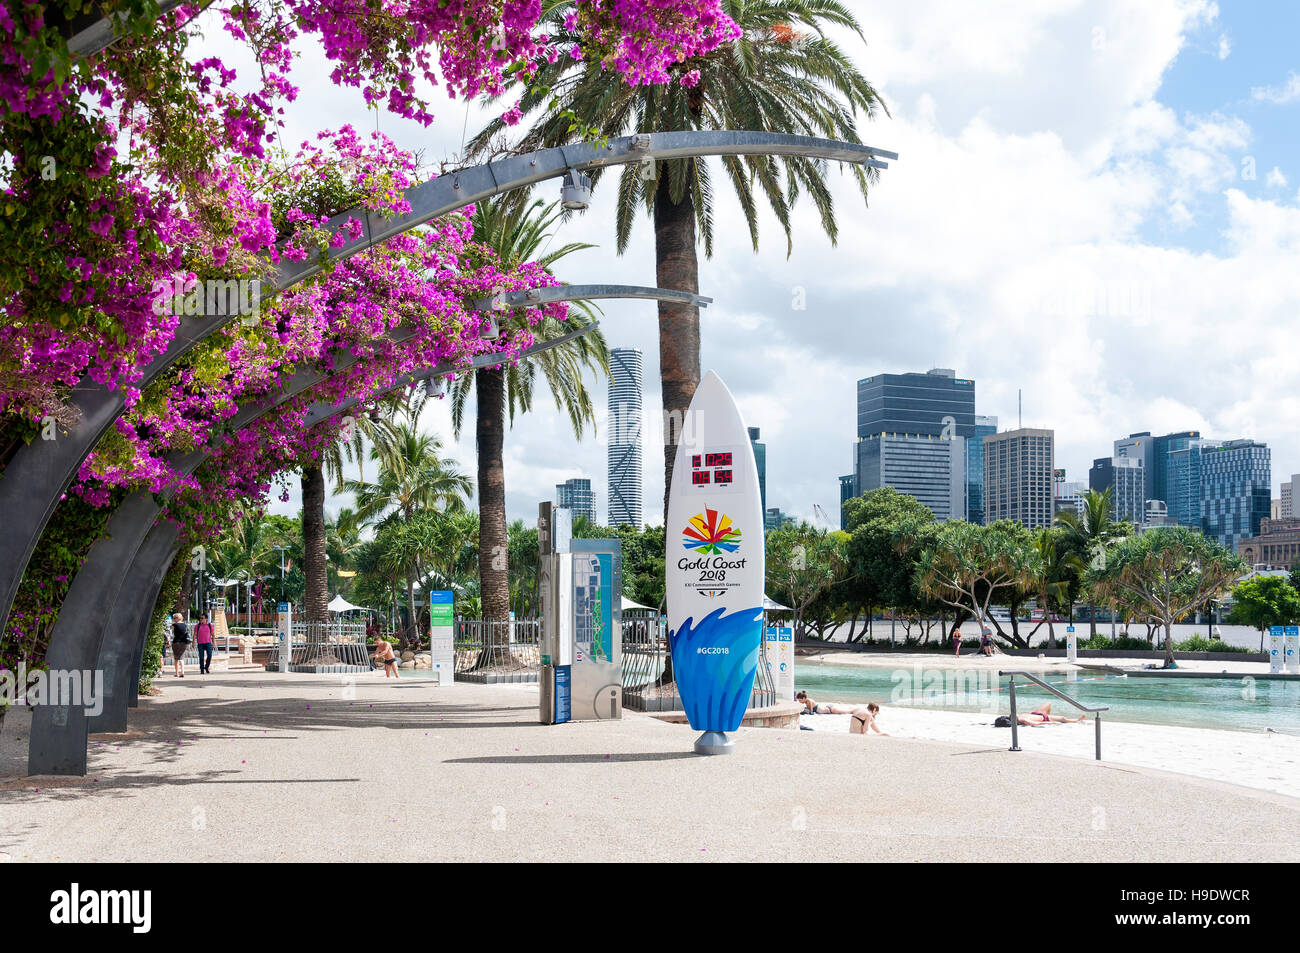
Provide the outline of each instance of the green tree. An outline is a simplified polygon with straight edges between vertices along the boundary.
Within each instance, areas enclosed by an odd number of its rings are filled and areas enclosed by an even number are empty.
[[[1147,532],[1125,539],[1110,550],[1103,564],[1091,566],[1084,581],[1096,596],[1113,604],[1129,607],[1157,620],[1165,631],[1165,667],[1174,667],[1172,627],[1176,620],[1204,606],[1226,589],[1247,567],[1243,560],[1201,533],[1180,527]]]
[[[794,612],[795,638],[802,637],[806,630],[805,615],[810,605],[826,593],[841,579],[848,564],[847,550],[849,535],[841,531],[825,531],[802,522],[769,531],[765,537],[766,569],[766,587],[773,597],[789,605]]]
[[[1049,630],[1049,645],[1054,648],[1056,641],[1052,618],[1055,610],[1060,609],[1068,614],[1070,606],[1070,592],[1072,584],[1081,576],[1085,568],[1083,561],[1076,552],[1072,552],[1062,543],[1063,530],[1045,527],[1035,532],[1033,545],[1037,555],[1037,572],[1031,581],[1030,587],[1044,613]]]
[[[371,446],[370,455],[379,465],[375,481],[346,480],[343,487],[354,495],[356,506],[350,522],[354,525],[374,524],[387,532],[382,557],[375,563],[387,574],[401,561],[406,565],[406,592],[410,626],[418,624],[414,604],[414,588],[419,561],[412,555],[419,550],[418,531],[413,529],[404,537],[392,525],[409,523],[420,512],[464,511],[466,496],[473,486],[454,464],[443,459],[441,441],[436,437],[419,432],[412,422],[393,425],[391,439]]]
[[[871,119],[884,105],[850,57],[825,32],[840,29],[861,40],[864,34],[847,6],[835,0],[722,0],[722,8],[744,31],[741,39],[706,56],[685,58],[671,69],[676,78],[698,70],[699,82],[690,88],[677,83],[629,86],[602,62],[583,63],[564,56],[538,70],[519,103],[524,114],[543,113],[523,137],[520,148],[556,147],[570,142],[581,126],[599,136],[691,130],[753,130],[837,138],[858,143],[858,116]],[[699,289],[697,243],[702,241],[706,258],[713,250],[714,187],[708,165],[694,158],[624,166],[617,188],[616,230],[619,255],[629,247],[633,223],[643,208],[653,216],[657,286],[696,293]],[[720,164],[737,197],[756,251],[761,204],[767,206],[785,232],[788,250],[793,244],[792,206],[804,194],[817,206],[823,231],[834,244],[839,234],[824,162],[803,157],[723,157]],[[700,379],[698,307],[659,303],[660,361],[665,430],[665,509],[679,427]],[[563,49],[579,40],[564,28],[564,18],[576,8],[570,0],[545,0],[539,25]],[[471,145],[477,154],[496,149],[505,126],[498,120],[477,135]],[[851,166],[865,202],[873,171]],[[602,178],[598,169],[592,173],[593,185]]]
[[[1062,543],[1087,564],[1094,567],[1098,566],[1105,560],[1107,548],[1124,534],[1125,525],[1113,520],[1112,487],[1103,491],[1087,490],[1082,497],[1083,505],[1081,511],[1066,510],[1056,515],[1056,524],[1065,531]],[[1096,636],[1095,606],[1089,601],[1090,640]]]
[[[979,526],[963,521],[951,521],[942,525],[933,541],[922,551],[915,572],[918,589],[923,593],[972,616],[981,629],[988,623],[988,608],[997,597],[1008,603],[1015,589],[1023,589],[1042,573],[1040,557],[1029,531],[1019,524],[1008,520],[1000,520],[987,526]],[[1019,647],[1028,647],[1013,629],[1012,642]]]
[[[490,621],[507,622],[510,610],[509,543],[506,517],[503,448],[505,427],[532,407],[538,376],[545,381],[558,407],[568,417],[575,434],[580,440],[588,423],[595,427],[593,404],[583,379],[586,370],[608,373],[608,347],[598,329],[557,346],[509,364],[469,371],[458,375],[451,394],[454,434],[460,435],[470,388],[476,395],[476,434],[479,508],[482,542],[478,555],[483,616]],[[535,260],[548,274],[556,260],[593,245],[572,242],[546,251],[560,215],[558,203],[544,204],[540,199],[522,208],[519,202],[497,199],[477,204],[473,219],[475,240],[493,250],[506,271]],[[548,318],[529,328],[536,342],[554,340],[594,324],[592,312],[583,305],[570,305],[570,317],[563,322]],[[503,639],[509,636],[504,627],[497,627]]]
[[[1276,576],[1257,576],[1238,583],[1232,590],[1231,594],[1234,604],[1226,620],[1231,624],[1251,625],[1261,632],[1261,652],[1265,630],[1271,626],[1288,625],[1300,622],[1300,593],[1288,579]]]
[[[854,617],[864,609],[870,619],[873,607],[884,606],[907,613],[920,612],[933,607],[916,586],[915,569],[922,550],[932,541],[940,526],[931,511],[913,497],[890,487],[881,487],[850,500],[844,506],[845,529],[851,535],[846,551],[851,566],[841,594]]]

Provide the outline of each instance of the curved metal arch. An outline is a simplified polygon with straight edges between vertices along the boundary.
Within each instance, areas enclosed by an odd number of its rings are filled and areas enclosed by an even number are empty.
[[[473,300],[470,304],[471,309],[481,311],[492,311],[533,307],[545,304],[578,300],[623,299],[655,300],[683,304],[696,307],[705,307],[713,302],[712,298],[689,292],[639,286],[604,284],[585,284],[534,288],[521,291],[508,292]]]
[[[154,525],[129,565],[116,599],[107,613],[108,618],[95,667],[104,673],[104,698],[102,714],[89,718],[87,728],[89,732],[119,732],[127,730],[127,708],[136,706],[136,692],[132,691],[132,681],[138,686],[140,659],[147,637],[149,623],[166,574],[179,551],[177,544],[180,530],[177,524],[166,520]]]
[[[174,543],[179,531],[171,521],[156,522],[162,507],[153,495],[141,492],[130,496],[112,516],[103,538],[96,541],[70,587],[46,653],[52,669],[103,671],[105,690],[104,713],[88,719],[83,708],[43,706],[35,707],[29,743],[29,774],[85,775],[88,731],[124,731],[131,677],[137,677],[149,621],[167,570],[176,554]],[[231,420],[232,432],[261,416],[327,376],[317,371],[303,371],[293,377],[284,391],[240,410]],[[399,378],[385,393],[425,379],[467,368],[447,362]],[[304,427],[313,427],[360,402],[352,399],[337,407],[316,404],[305,418]],[[524,350],[521,356],[547,350],[594,330],[595,324]],[[183,472],[193,472],[220,444],[176,460],[175,467]],[[477,356],[467,367],[478,368],[502,362],[496,353]],[[580,297],[579,287],[604,288],[609,286],[572,286],[567,301]],[[646,293],[661,289],[637,289]]]
[[[336,234],[355,218],[363,221],[362,237],[329,250],[326,260],[341,260],[410,229],[482,199],[564,175],[568,171],[598,168],[642,161],[721,155],[792,155],[827,159],[887,168],[881,158],[896,159],[898,154],[860,144],[823,138],[748,131],[689,131],[640,134],[613,139],[604,144],[583,143],[526,153],[438,177],[408,189],[403,196],[412,208],[407,214],[390,218],[359,208],[332,217],[325,228]],[[74,402],[82,412],[81,422],[64,437],[51,441],[38,440],[18,450],[0,477],[0,511],[10,515],[9,531],[0,538],[0,632],[6,627],[9,611],[30,557],[61,496],[71,484],[80,465],[124,408],[125,393],[83,380],[74,392]],[[150,363],[135,386],[142,390],[167,367],[197,343],[236,317],[219,314],[181,325],[166,352]],[[281,291],[322,270],[322,258],[309,258],[300,262],[281,261],[274,284]]]

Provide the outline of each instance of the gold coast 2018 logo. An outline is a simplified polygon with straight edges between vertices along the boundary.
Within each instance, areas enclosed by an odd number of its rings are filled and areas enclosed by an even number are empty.
[[[683,544],[686,549],[702,554],[717,555],[736,552],[739,547],[742,534],[740,529],[734,525],[729,517],[715,510],[706,508],[704,513],[692,516],[683,532]]]

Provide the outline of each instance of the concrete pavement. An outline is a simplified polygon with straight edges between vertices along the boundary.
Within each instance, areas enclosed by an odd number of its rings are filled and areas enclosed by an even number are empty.
[[[13,861],[478,860],[1055,861],[1300,860],[1300,800],[1177,775],[1046,755],[909,739],[770,729],[742,729],[733,757],[701,758],[690,753],[695,732],[631,712],[620,722],[543,726],[536,723],[536,686],[435,686],[428,680],[388,681],[367,674],[348,686],[338,677],[233,673],[158,680],[165,694],[142,700],[127,734],[94,736],[87,779],[24,778],[28,714],[13,710],[0,733],[0,851]]]

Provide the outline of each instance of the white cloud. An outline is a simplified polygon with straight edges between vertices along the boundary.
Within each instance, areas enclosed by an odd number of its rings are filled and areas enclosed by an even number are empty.
[[[1253,87],[1251,93],[1252,99],[1279,104],[1284,104],[1300,98],[1300,74],[1291,72],[1285,84],[1277,86]]]
[[[1281,171],[1279,167],[1275,166],[1267,173],[1266,184],[1270,187],[1285,187],[1288,183],[1287,177]]]
[[[1252,436],[1271,442],[1276,474],[1300,470],[1300,398],[1300,369],[1263,343],[1289,341],[1300,306],[1300,279],[1292,265],[1300,248],[1300,210],[1245,193],[1239,169],[1254,132],[1234,115],[1180,116],[1158,100],[1159,82],[1192,31],[1214,24],[1218,10],[1209,3],[1034,0],[989,9],[951,0],[899,4],[855,3],[869,46],[843,40],[884,95],[894,116],[861,131],[864,140],[900,152],[863,209],[848,176],[830,169],[842,237],[833,249],[806,203],[795,213],[795,251],[789,258],[775,221],[763,217],[761,252],[754,256],[733,198],[718,188],[715,256],[700,265],[701,291],[717,301],[701,314],[701,363],[727,379],[750,426],[761,426],[768,449],[768,505],[811,518],[813,504],[838,512],[838,475],[850,471],[856,379],[877,372],[949,367],[977,381],[978,412],[1015,425],[1017,389],[1024,390],[1025,423],[1056,429],[1058,462],[1077,480],[1115,438],[1134,431],[1196,428],[1216,437]],[[605,498],[604,438],[576,440],[544,394],[505,437],[509,516],[531,520],[556,483],[579,474],[591,477],[602,508]],[[562,278],[651,284],[654,276],[653,234],[646,220],[638,221],[627,256],[613,255],[613,190],[605,186],[563,237],[601,245],[562,263]],[[653,303],[609,303],[602,324],[612,345],[642,347],[646,381],[645,502],[648,521],[657,522],[663,494],[657,325]],[[403,144],[441,154],[457,148],[465,112],[460,104],[443,109],[432,134],[383,117],[380,124]],[[364,112],[339,113],[337,90],[306,89],[292,120],[305,132],[351,119],[365,128]],[[1151,237],[1167,227],[1190,232],[1206,212],[1226,220],[1222,250],[1199,252],[1159,246]],[[465,469],[473,472],[473,429],[451,446]],[[444,410],[425,423],[451,441]],[[795,286],[806,289],[807,310],[790,307]],[[592,382],[600,406],[606,385]]]
[[[1227,34],[1223,34],[1219,37],[1218,44],[1218,48],[1217,53],[1219,60],[1226,60],[1230,54],[1232,49],[1232,44],[1230,39]]]

